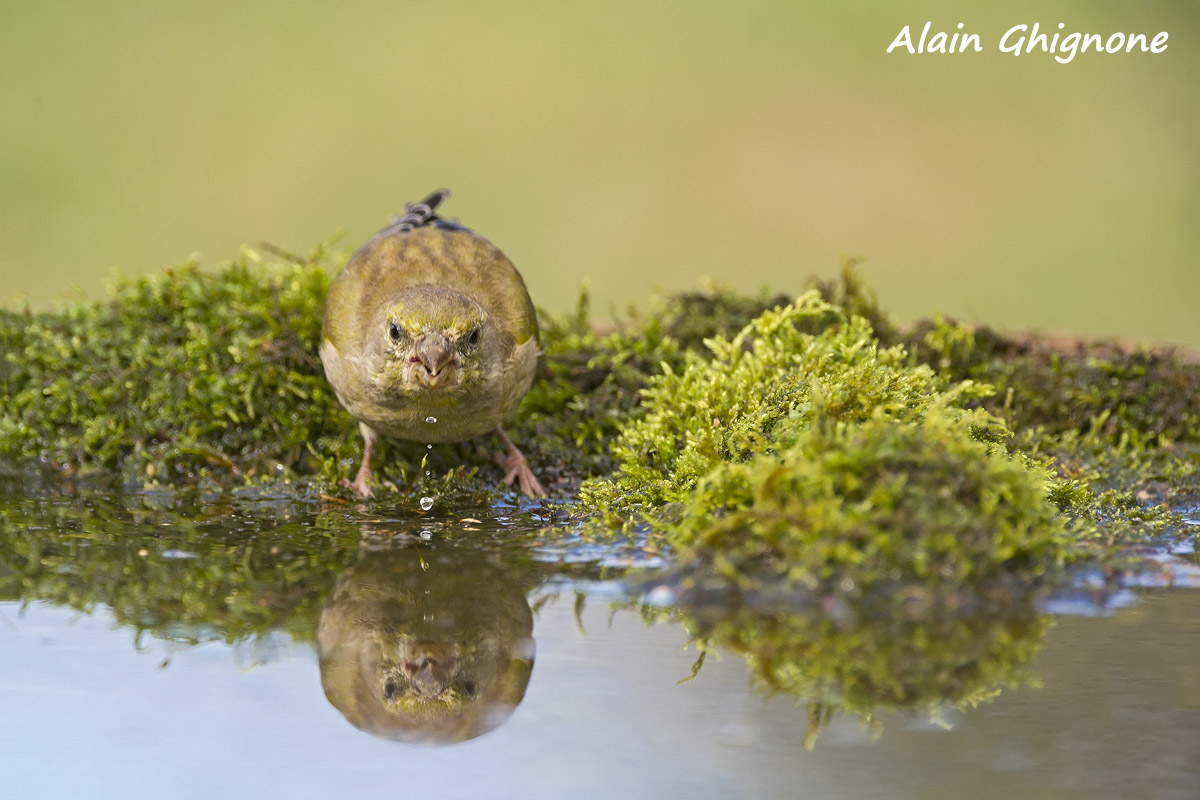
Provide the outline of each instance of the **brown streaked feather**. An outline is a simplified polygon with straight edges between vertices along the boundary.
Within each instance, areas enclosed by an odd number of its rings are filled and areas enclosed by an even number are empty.
[[[472,231],[427,226],[406,232],[374,238],[357,252],[334,282],[328,298],[325,315],[325,337],[345,356],[361,348],[371,326],[365,321],[374,319],[379,309],[404,289],[419,286],[445,286],[452,287],[478,302],[517,346],[536,336],[536,315],[522,278],[507,257],[488,240]]]
[[[510,261],[487,239],[456,224],[426,219],[415,228],[394,223],[364,244],[332,283],[326,304],[321,355],[326,374],[342,405],[361,423],[386,436],[430,442],[459,441],[488,433],[512,413],[530,386],[536,367],[538,343],[535,313],[523,280]],[[484,333],[477,350],[461,353],[459,381],[435,390],[421,389],[408,377],[405,356],[390,346],[393,325],[399,325],[411,338],[432,330],[457,341],[475,326]]]

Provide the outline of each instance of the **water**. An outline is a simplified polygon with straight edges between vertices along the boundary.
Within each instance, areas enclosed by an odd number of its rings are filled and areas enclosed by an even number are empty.
[[[420,498],[420,506],[423,511],[428,511],[433,508],[434,502],[434,498],[427,496]]]
[[[442,510],[436,519],[380,504],[372,514],[334,504],[255,496],[48,496],[0,499],[0,707],[8,724],[0,727],[6,797],[321,797],[396,792],[451,797],[762,797],[1193,798],[1200,778],[1200,597],[1192,554],[1162,556],[1164,566],[1122,588],[1087,573],[1049,598],[1013,590],[973,602],[927,603],[919,613],[896,613],[886,600],[865,606],[797,601],[788,610],[711,605],[673,610],[683,591],[652,576],[664,560],[635,541],[604,545],[546,527],[536,503]],[[388,712],[383,687],[407,668],[433,659],[427,678],[459,698],[432,715]],[[1000,689],[975,709],[937,698],[963,698]],[[698,639],[711,649],[690,681],[698,659]],[[901,688],[916,711],[894,699]]]

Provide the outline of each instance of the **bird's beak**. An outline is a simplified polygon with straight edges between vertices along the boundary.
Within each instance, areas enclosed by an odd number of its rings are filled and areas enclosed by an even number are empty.
[[[454,359],[454,350],[450,341],[447,337],[439,333],[427,333],[418,338],[414,345],[413,354],[424,367],[430,378],[436,378]]]
[[[421,643],[403,660],[403,667],[413,685],[422,696],[435,697],[441,694],[448,687],[458,668],[458,660],[450,648],[436,643]]]

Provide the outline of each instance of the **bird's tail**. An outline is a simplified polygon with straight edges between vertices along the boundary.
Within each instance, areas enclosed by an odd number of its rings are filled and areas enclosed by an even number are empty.
[[[387,235],[409,231],[432,223],[440,219],[435,213],[437,209],[450,195],[450,191],[446,189],[439,189],[431,193],[420,202],[405,204],[405,214],[392,220],[391,224],[379,234]]]

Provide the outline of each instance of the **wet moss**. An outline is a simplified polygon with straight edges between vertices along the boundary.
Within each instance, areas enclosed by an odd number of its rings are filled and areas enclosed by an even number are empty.
[[[190,262],[156,276],[118,280],[108,302],[71,304],[50,312],[0,311],[0,338],[5,343],[0,378],[4,388],[4,407],[0,419],[0,458],[48,461],[68,476],[93,469],[118,474],[126,483],[189,482],[211,475],[222,479],[314,472],[349,454],[342,431],[347,422],[322,375],[316,355],[322,310],[329,283],[328,252],[321,248],[304,264],[269,262],[250,249],[209,275]]]
[[[120,280],[109,300],[44,311],[0,310],[0,597],[44,600],[82,609],[107,604],[121,624],[178,641],[249,641],[276,629],[309,641],[323,600],[376,533],[441,546],[459,530],[474,548],[514,541],[522,564],[536,545],[578,543],[585,518],[671,560],[653,579],[670,586],[681,606],[674,613],[702,653],[725,649],[745,656],[756,688],[809,700],[814,733],[840,708],[874,721],[877,711],[974,704],[1004,686],[1024,682],[1046,624],[1032,599],[1065,563],[1094,555],[1105,559],[1182,527],[1157,501],[1200,497],[1200,367],[1179,354],[1003,335],[937,318],[905,330],[891,321],[850,263],[840,278],[793,299],[710,290],[668,298],[599,331],[583,293],[573,313],[541,315],[543,355],[534,387],[507,428],[563,502],[556,510],[530,504],[522,524],[491,524],[509,514],[485,440],[450,446],[386,442],[375,467],[398,488],[360,509],[336,484],[356,467],[361,451],[356,426],[329,391],[316,355],[325,292],[342,259],[323,246],[307,259],[272,259],[249,249],[209,273],[190,263],[158,276]],[[75,491],[87,483],[116,484],[123,499],[114,505]],[[531,572],[595,578],[571,558]],[[425,494],[438,497],[432,516],[415,511]],[[279,510],[247,511],[265,498],[279,498]]]
[[[860,490],[905,531],[974,513],[997,531],[1044,524],[1046,563],[1057,563],[1064,519],[1079,541],[1108,541],[1114,520],[1127,522],[1117,540],[1170,529],[1173,518],[1147,508],[1147,500],[1195,494],[1200,466],[1200,367],[1176,354],[1118,350],[1100,343],[1065,349],[1043,340],[1009,338],[937,318],[905,332],[892,323],[851,263],[839,278],[787,303],[767,293],[747,297],[713,289],[663,300],[603,333],[596,329],[583,294],[578,309],[567,315],[542,314],[543,350],[538,380],[508,428],[561,498],[583,485],[578,509],[626,524],[649,521],[653,534],[683,550],[719,540],[730,553],[756,551],[767,531],[745,514],[791,514],[793,524],[825,507],[849,515],[839,523],[826,511],[825,535],[852,528]],[[127,487],[196,485],[219,490],[250,484],[298,493],[338,495],[337,480],[353,471],[361,448],[353,420],[337,405],[316,357],[324,295],[342,257],[321,246],[308,259],[269,258],[249,249],[209,273],[190,262],[158,276],[120,280],[108,300],[45,311],[0,310],[2,409],[0,415],[0,462],[9,474],[27,476],[32,464],[64,476],[104,475]],[[398,485],[401,501],[434,492],[448,502],[478,506],[492,501],[499,476],[483,441],[426,449],[420,444],[388,443],[380,456],[380,477]],[[790,564],[811,536],[797,533],[777,558]],[[1008,545],[983,554],[966,545],[962,557],[1001,559]],[[966,494],[953,489],[955,478],[974,475],[980,483]],[[907,449],[911,459],[887,461],[885,455]],[[920,537],[892,551],[930,546]],[[747,541],[730,541],[736,527]]]
[[[1011,433],[1000,418],[974,407],[992,391],[969,380],[955,383],[914,361],[902,345],[883,347],[867,320],[810,292],[787,306],[762,313],[734,336],[707,339],[708,358],[687,350],[680,366],[653,377],[643,394],[642,416],[626,424],[611,445],[619,463],[611,475],[584,484],[580,503],[605,514],[640,502],[644,519],[674,546],[684,571],[712,573],[748,592],[771,582],[817,589],[823,582],[847,580],[866,588],[894,578],[932,586],[961,586],[1001,572],[1018,573],[1032,581],[1065,563],[1070,543],[1065,520],[1049,494],[1051,480],[1042,463],[1005,449]],[[669,516],[656,511],[673,503]]]
[[[687,500],[699,482],[726,464],[740,463],[762,454],[779,452],[818,421],[861,421],[879,413],[900,420],[917,420],[929,405],[979,393],[977,388],[966,382],[943,391],[943,383],[929,368],[911,365],[903,347],[881,348],[867,321],[825,301],[813,290],[787,306],[766,311],[733,335],[706,339],[707,356],[689,349],[677,368],[665,363],[663,371],[651,378],[643,394],[640,417],[627,422],[611,445],[619,464],[612,475],[585,485],[581,498],[585,505],[600,509],[634,501],[652,505]]]
[[[836,422],[824,419],[801,433],[785,450],[718,467],[697,486],[680,520],[668,526],[669,539],[682,551],[682,564],[686,570],[713,569],[732,585],[743,584],[748,591],[765,581],[818,590],[848,580],[854,594],[897,579],[935,589],[980,584],[1001,575],[1019,575],[1032,583],[1064,563],[1071,543],[1063,517],[1048,497],[1046,475],[973,433],[981,415],[931,407],[919,421],[903,422],[878,411],[864,422]]]
[[[1056,475],[1051,491],[1055,501],[1075,520],[1078,539],[1094,544],[1093,553],[1109,551],[1114,543],[1147,543],[1165,536],[1178,541],[1189,534],[1172,509],[1200,499],[1200,360],[1169,348],[1127,347],[1111,341],[1085,341],[1062,338],[1006,335],[986,327],[974,328],[936,316],[902,335],[917,362],[931,365],[949,379],[985,381],[996,390],[978,404],[1003,419],[1016,432],[1009,449],[1043,461]]]
[[[0,310],[0,384],[4,390],[0,419],[0,472],[28,475],[40,468],[66,477],[97,476],[125,486],[200,485],[215,489],[286,482],[294,490],[339,494],[338,480],[353,471],[362,451],[356,424],[338,404],[317,358],[323,307],[330,280],[344,258],[322,246],[304,261],[271,260],[251,248],[208,273],[192,261],[158,275],[117,280],[109,301],[68,304],[52,311]],[[637,412],[639,394],[649,375],[678,357],[680,348],[655,319],[601,336],[592,330],[585,293],[576,315],[542,316],[544,354],[536,382],[517,416],[506,426],[558,493],[570,493],[584,476],[604,473],[613,465],[606,444],[626,418]],[[380,479],[400,487],[402,498],[433,492],[458,502],[488,502],[499,477],[484,440],[434,447],[384,440],[377,464]]]

